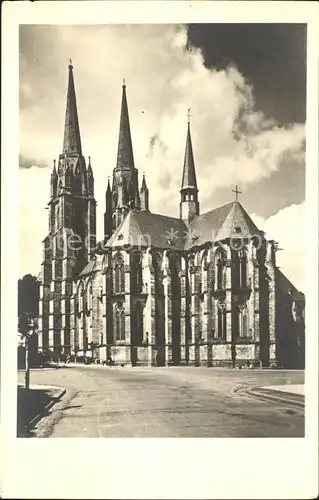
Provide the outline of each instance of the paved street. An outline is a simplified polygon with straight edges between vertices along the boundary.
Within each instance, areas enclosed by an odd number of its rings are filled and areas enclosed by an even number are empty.
[[[300,371],[268,370],[260,371],[179,367],[165,368],[109,368],[97,366],[69,366],[56,369],[33,370],[31,374],[31,383],[61,386],[78,392],[62,413],[62,417],[54,427],[52,437],[246,437],[302,437],[304,433],[304,413],[302,409],[288,407],[281,403],[260,401],[236,391],[244,387],[269,386],[289,384],[302,384],[304,380],[304,373]],[[23,378],[23,373],[19,373],[19,380]]]

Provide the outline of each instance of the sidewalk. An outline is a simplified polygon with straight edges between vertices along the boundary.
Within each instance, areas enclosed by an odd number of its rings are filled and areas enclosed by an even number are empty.
[[[248,393],[253,396],[259,399],[266,401],[274,401],[289,405],[290,406],[296,406],[303,409],[305,405],[304,384],[288,384],[286,385],[271,386],[259,387],[255,387],[249,390]]]
[[[292,394],[298,394],[304,396],[304,384],[289,384],[285,385],[271,386],[263,387],[263,389],[267,389],[275,391],[287,393]]]

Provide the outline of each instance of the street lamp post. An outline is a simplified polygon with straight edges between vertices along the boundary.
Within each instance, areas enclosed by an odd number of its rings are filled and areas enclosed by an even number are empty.
[[[27,332],[25,339],[25,388],[28,389],[29,389],[30,372],[29,367],[29,336]]]
[[[30,375],[29,354],[29,339],[32,334],[34,331],[35,324],[34,319],[28,316],[28,322],[27,324],[28,328],[25,337],[25,387],[28,391],[29,390],[30,384]]]

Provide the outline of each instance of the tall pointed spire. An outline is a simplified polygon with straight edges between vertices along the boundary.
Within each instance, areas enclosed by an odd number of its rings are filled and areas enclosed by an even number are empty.
[[[69,65],[68,85],[67,98],[66,108],[65,123],[64,135],[63,148],[63,153],[76,153],[81,155],[82,151],[80,133],[77,108],[75,89],[73,73],[73,66],[70,58]]]
[[[194,158],[192,144],[190,128],[190,120],[188,117],[188,123],[187,136],[184,163],[182,182],[181,189],[193,188],[197,190],[197,184]]]
[[[123,78],[122,93],[122,97],[121,112],[120,121],[119,138],[118,149],[117,162],[116,169],[134,169],[134,161],[132,144],[131,137],[129,117],[126,93],[126,86],[125,81]]]
[[[182,183],[180,193],[181,193],[180,212],[180,218],[188,224],[194,217],[199,215],[199,211],[198,192],[193,151],[190,130],[190,114],[188,109],[188,123],[186,145],[183,170]]]

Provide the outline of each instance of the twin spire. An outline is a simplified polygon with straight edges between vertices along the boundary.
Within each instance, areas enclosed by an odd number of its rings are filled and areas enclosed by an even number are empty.
[[[129,118],[127,100],[125,79],[123,79],[122,92],[121,114],[120,118],[119,139],[118,148],[116,169],[124,170],[129,169],[134,169],[134,161],[132,144]]]
[[[63,148],[63,153],[70,154],[82,155],[82,149],[76,99],[72,62],[70,58],[69,62],[68,85],[66,109]],[[134,160],[131,136],[126,90],[126,84],[123,78],[122,91],[122,97],[118,148],[116,170],[134,170]],[[197,194],[198,192],[192,143],[190,129],[190,116],[188,113],[188,123],[186,145],[181,190],[181,194],[192,193]],[[141,191],[147,189],[144,176]]]
[[[67,100],[66,106],[65,125],[64,134],[63,149],[63,153],[74,154],[82,155],[82,150],[80,132],[77,108],[75,89],[73,73],[73,66],[70,58],[69,65],[68,83]]]
[[[182,181],[181,190],[192,188],[191,189],[197,190],[197,184],[194,158],[192,144],[190,128],[190,120],[188,116],[188,123],[187,134],[185,154]]]

